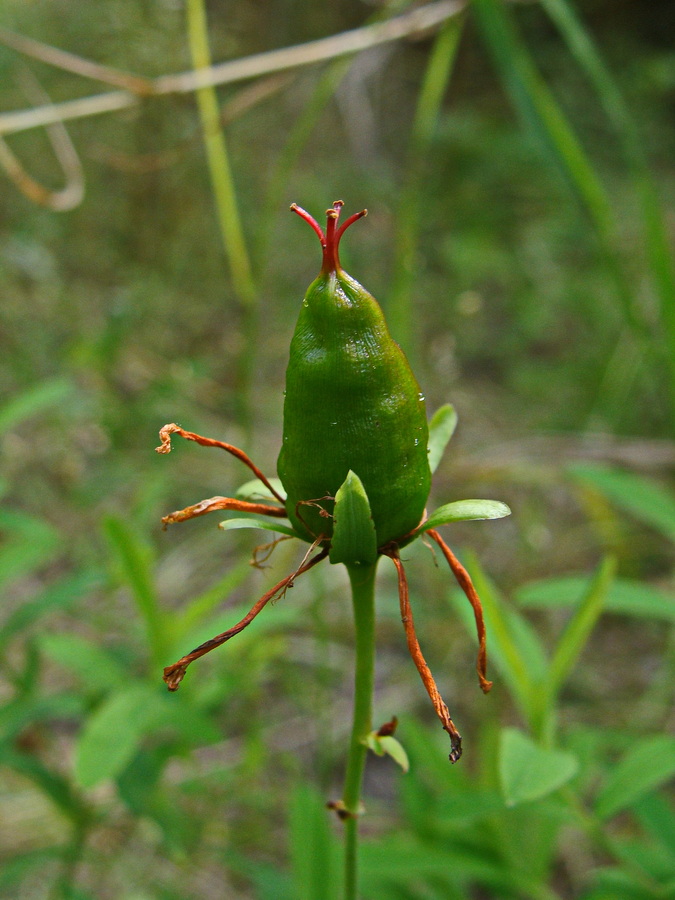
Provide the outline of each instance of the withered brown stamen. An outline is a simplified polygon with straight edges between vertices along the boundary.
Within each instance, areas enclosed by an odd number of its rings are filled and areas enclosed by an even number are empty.
[[[270,491],[278,501],[284,504],[284,499],[273,486],[262,472],[252,461],[245,452],[233,445],[213,439],[204,437],[186,430],[173,422],[164,426],[159,433],[161,445],[156,448],[156,452],[164,454],[171,452],[171,435],[175,434],[206,447],[216,447],[224,450],[243,462]]]
[[[473,608],[479,645],[476,667],[480,686],[484,693],[489,693],[493,683],[487,679],[486,674],[487,659],[486,642],[486,634],[481,601],[468,573],[436,530],[431,528],[427,533],[439,546],[449,565],[459,585]]]
[[[329,554],[328,548],[324,548],[314,557],[305,563],[306,556],[301,565],[292,573],[283,579],[260,598],[242,620],[230,629],[208,640],[170,666],[165,667],[163,677],[169,691],[176,691],[185,674],[187,667],[194,661],[212,650],[217,648],[247,627],[268,603],[290,587],[296,578],[312,568]]]
[[[287,513],[284,508],[264,504],[256,503],[225,497],[212,497],[204,500],[180,510],[171,513],[161,519],[164,530],[170,524],[181,522],[216,511],[234,511],[285,518]]]
[[[402,622],[404,626],[409,651],[444,729],[448,733],[451,743],[450,761],[454,763],[458,761],[462,752],[462,738],[452,720],[447,706],[443,700],[430,670],[424,658],[416,635],[412,611],[410,606],[408,585],[404,568],[397,549],[391,548],[386,552],[397,568],[400,609]]]

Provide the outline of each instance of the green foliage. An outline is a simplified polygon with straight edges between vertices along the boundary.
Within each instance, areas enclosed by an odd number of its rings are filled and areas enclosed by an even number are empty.
[[[466,900],[477,896],[542,900],[662,900],[675,894],[675,746],[670,733],[675,677],[672,446],[675,310],[667,202],[673,197],[672,57],[659,7],[545,0],[532,5],[475,0],[463,20],[400,45],[213,92],[200,122],[189,97],[140,100],[133,111],[72,122],[69,130],[87,173],[83,206],[63,216],[32,205],[4,178],[0,266],[0,498],[0,896],[5,900],[125,899],[334,900],[339,894],[339,829],[325,809],[344,751],[351,632],[344,584],[315,569],[171,696],[161,688],[161,669],[179,653],[237,621],[275,578],[300,562],[290,540],[276,546],[273,572],[249,569],[256,518],[225,520],[228,538],[192,522],[181,536],[158,529],[161,512],[192,501],[177,485],[206,497],[237,481],[232,462],[182,449],[172,472],[151,451],[168,410],[187,426],[245,435],[270,471],[281,428],[282,364],[304,283],[305,234],[288,226],[286,204],[299,197],[312,208],[337,195],[373,213],[363,244],[345,249],[392,316],[392,331],[411,353],[430,402],[453,398],[463,420],[451,459],[439,464],[458,417],[445,406],[430,421],[429,458],[439,497],[503,495],[518,514],[493,536],[479,524],[465,524],[466,500],[430,513],[460,548],[484,602],[494,691],[484,700],[470,683],[473,614],[463,598],[417,567],[422,541],[407,548],[412,602],[427,656],[464,728],[465,757],[450,768],[443,734],[418,723],[428,719],[407,660],[391,578],[382,565],[378,607],[377,722],[398,714],[397,740],[379,736],[370,757],[361,880],[363,900]],[[105,16],[95,4],[4,4],[2,26],[123,70],[159,75],[189,67],[184,8],[114,0]],[[209,48],[193,46],[195,61],[231,59],[352,28],[364,19],[364,8],[305,2],[274,16],[266,5],[232,3],[227,17],[209,9]],[[7,138],[30,172],[51,185],[62,181],[38,131]],[[19,56],[0,45],[1,111],[25,105]],[[56,102],[90,90],[74,74],[31,60],[33,73]],[[230,180],[217,162],[211,190],[201,148],[224,159],[214,127],[224,124]],[[269,501],[268,488],[249,481],[237,496]],[[379,6],[374,18],[387,18],[407,4]],[[546,453],[531,451],[528,440],[546,434]],[[445,625],[450,610],[465,627]]]

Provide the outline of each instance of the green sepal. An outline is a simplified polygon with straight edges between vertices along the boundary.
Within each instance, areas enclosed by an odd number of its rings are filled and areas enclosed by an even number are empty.
[[[398,740],[391,735],[380,736],[375,730],[368,734],[364,742],[370,750],[379,756],[389,755],[401,768],[406,774],[409,770],[409,760],[405,750]]]
[[[260,479],[253,479],[240,486],[236,492],[236,498],[255,502],[262,500],[266,501],[270,500],[278,502],[278,498],[270,490]],[[281,497],[285,498],[286,494],[279,478],[270,478],[269,482]]]
[[[305,539],[289,526],[280,524],[275,521],[253,517],[248,518],[239,518],[227,519],[219,523],[219,528],[223,530],[250,529],[262,529],[282,534],[290,537],[299,539],[304,541]]]
[[[451,404],[446,404],[438,409],[432,417],[429,423],[428,457],[431,473],[435,471],[454,432],[458,421],[457,413]]]
[[[373,565],[378,557],[376,535],[370,505],[364,486],[358,476],[350,469],[345,480],[336,493],[334,510],[333,529],[329,559],[332,564],[343,563],[347,565]]]
[[[511,510],[507,505],[500,501],[481,499],[468,499],[448,503],[436,509],[418,529],[419,534],[434,528],[457,521],[481,520],[502,518],[511,514]]]

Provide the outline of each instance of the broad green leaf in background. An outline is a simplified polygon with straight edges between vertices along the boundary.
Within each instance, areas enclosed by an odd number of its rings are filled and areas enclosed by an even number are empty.
[[[456,428],[458,419],[456,411],[451,404],[446,404],[438,409],[433,415],[429,423],[428,455],[431,472],[435,472],[441,460],[445,450]]]
[[[334,512],[333,534],[331,542],[330,557],[331,563],[362,564],[373,564],[377,558],[377,549],[376,534],[367,494],[359,477],[350,470],[345,480],[336,493]]]
[[[510,806],[539,799],[549,794],[569,781],[578,771],[578,761],[574,755],[563,751],[546,749],[535,743],[520,730],[513,728],[505,728],[502,732],[500,749],[499,768],[501,785],[506,804]]]
[[[664,486],[653,480],[626,471],[597,464],[585,464],[577,463],[567,467],[568,473],[575,479],[598,490],[620,508],[659,531],[670,540],[675,541],[675,496]]]
[[[675,776],[675,737],[667,735],[653,735],[640,740],[630,747],[618,764],[610,769],[606,780],[596,800],[596,814],[602,819],[606,819],[626,808],[647,793],[663,785]]]
[[[510,508],[501,501],[478,499],[466,499],[452,502],[437,508],[419,528],[417,533],[421,533],[437,527],[459,521],[482,520],[502,518],[511,514]]]
[[[179,696],[172,696],[154,685],[137,682],[116,691],[100,705],[87,721],[81,734],[76,749],[74,769],[76,780],[81,787],[88,788],[119,775],[135,754],[145,736],[151,734],[160,727],[166,727],[179,734],[191,743],[210,743],[220,738],[220,732],[201,712]]]
[[[82,788],[90,788],[119,774],[135,753],[143,736],[153,731],[164,719],[164,709],[162,699],[157,690],[145,685],[135,684],[110,696],[89,718],[77,743],[74,766],[75,779]]]

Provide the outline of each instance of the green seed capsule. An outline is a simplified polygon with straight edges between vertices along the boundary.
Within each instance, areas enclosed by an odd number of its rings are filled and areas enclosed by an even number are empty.
[[[311,540],[330,541],[334,497],[351,469],[359,477],[369,498],[378,547],[401,541],[420,523],[429,493],[431,476],[427,453],[428,431],[424,398],[403,352],[390,335],[378,302],[339,265],[338,246],[343,232],[366,211],[350,217],[338,230],[337,223],[342,203],[337,201],[327,213],[326,234],[309,214],[295,205],[291,208],[309,222],[323,243],[323,263],[321,271],[306,293],[291,344],[285,393],[283,442],[278,461],[278,474],[287,493],[286,510],[295,528]]]

